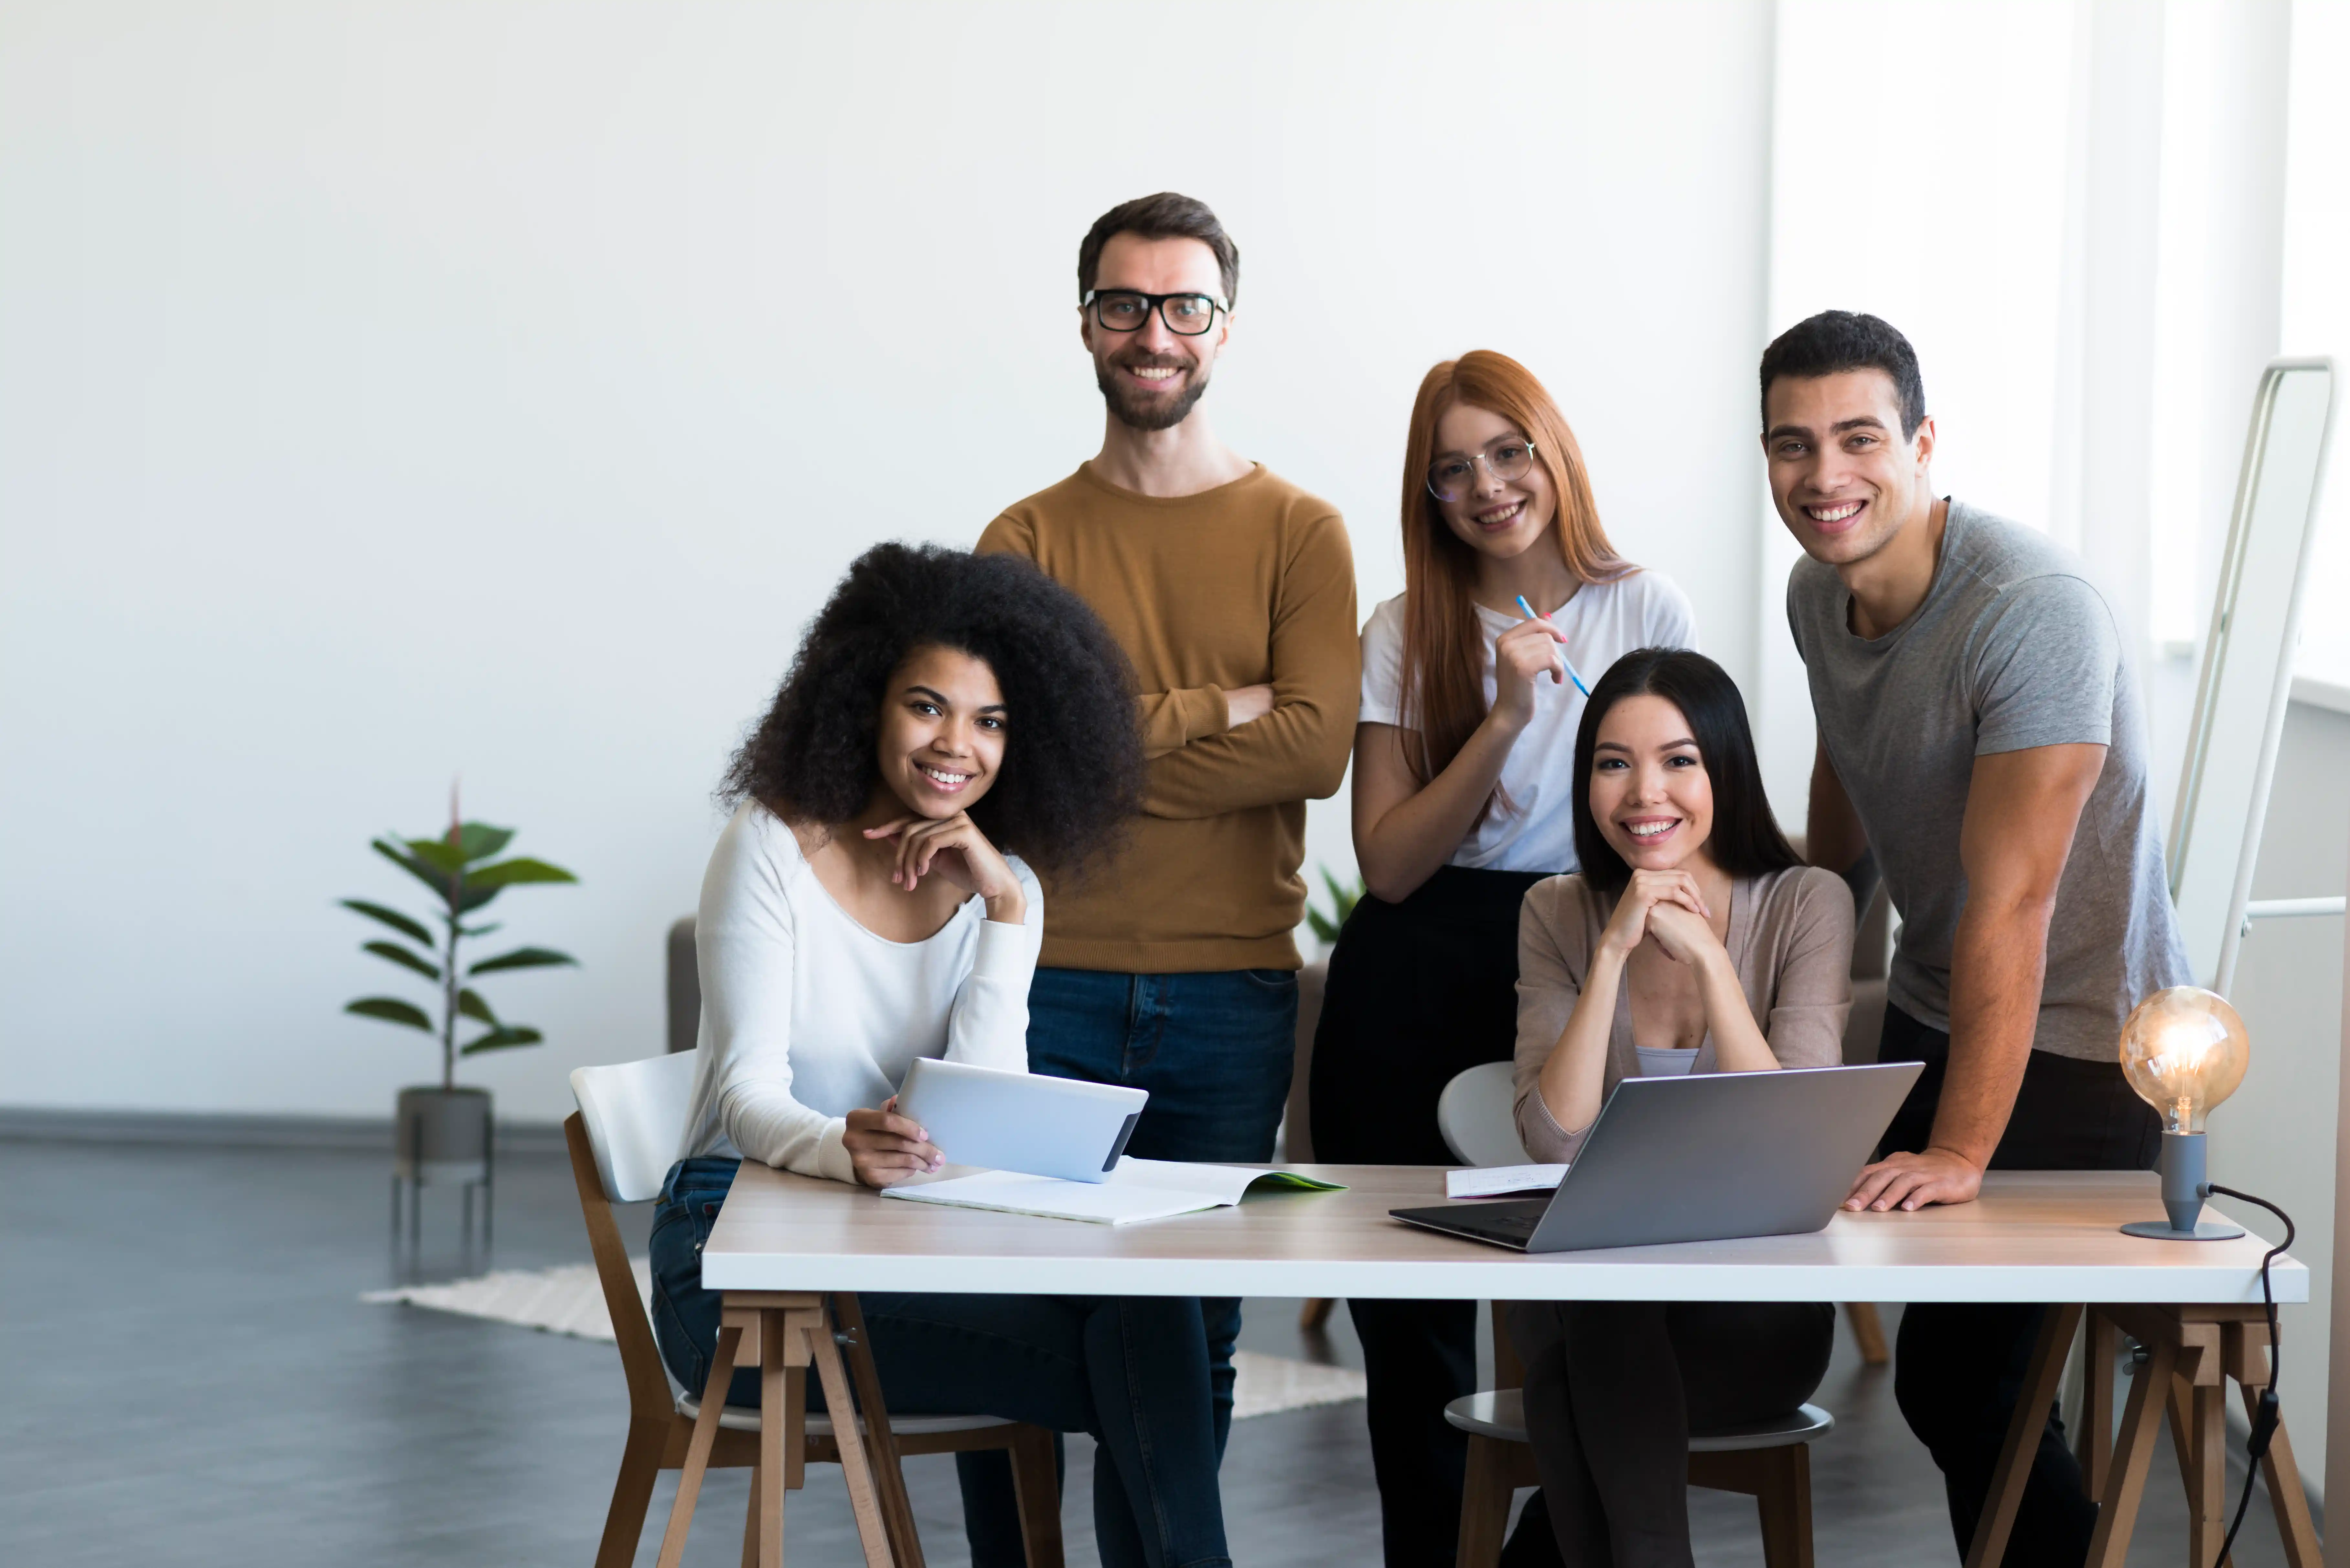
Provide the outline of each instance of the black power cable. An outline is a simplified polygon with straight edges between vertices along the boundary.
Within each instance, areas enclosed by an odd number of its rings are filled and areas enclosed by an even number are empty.
[[[2281,1208],[2256,1196],[2215,1184],[2205,1184],[2204,1194],[2226,1196],[2256,1205],[2279,1218],[2287,1228],[2283,1241],[2271,1248],[2262,1259],[2262,1281],[2270,1341],[2270,1376],[2251,1421],[2247,1449],[2247,1474],[2238,1507],[2213,1568],[2225,1564],[2248,1511],[2254,1478],[2261,1461],[2267,1454],[2281,1418],[2277,1387],[2281,1374],[2281,1342],[2270,1274],[2270,1263],[2290,1248],[2296,1234],[2293,1221]],[[2297,1477],[2284,1479],[2286,1484],[2299,1484]]]

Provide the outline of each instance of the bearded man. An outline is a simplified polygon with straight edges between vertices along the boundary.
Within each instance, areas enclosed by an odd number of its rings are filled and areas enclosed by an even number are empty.
[[[1227,1162],[1269,1161],[1289,1085],[1296,1015],[1305,800],[1333,795],[1344,779],[1356,720],[1359,662],[1354,571],[1347,532],[1336,509],[1232,451],[1214,435],[1201,405],[1215,362],[1231,339],[1239,252],[1206,204],[1173,192],[1123,202],[1091,225],[1078,254],[1080,332],[1107,409],[1101,450],[1066,479],[1004,510],[977,546],[1023,555],[1086,599],[1120,640],[1136,670],[1149,772],[1144,812],[1111,861],[1047,890],[1043,952],[1030,995],[1029,1068],[1039,1073],[1145,1088],[1151,1096],[1126,1149],[1137,1158]],[[1205,1302],[1220,1438],[1228,1428],[1237,1300]],[[1004,1469],[993,1455],[965,1457],[967,1506],[973,1471]]]

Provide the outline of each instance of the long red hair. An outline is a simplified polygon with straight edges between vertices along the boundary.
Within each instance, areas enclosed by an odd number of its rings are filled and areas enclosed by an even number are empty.
[[[1610,582],[1639,569],[1618,557],[1602,528],[1583,455],[1571,429],[1542,382],[1516,360],[1492,350],[1475,350],[1431,368],[1420,385],[1411,415],[1402,474],[1401,522],[1406,577],[1405,630],[1400,670],[1401,706],[1414,731],[1405,754],[1423,785],[1448,766],[1489,711],[1482,681],[1485,636],[1472,604],[1479,553],[1451,532],[1425,483],[1441,416],[1460,402],[1491,410],[1513,422],[1529,441],[1556,498],[1552,539],[1568,570],[1582,583]],[[1499,802],[1499,788],[1480,813],[1480,821]]]

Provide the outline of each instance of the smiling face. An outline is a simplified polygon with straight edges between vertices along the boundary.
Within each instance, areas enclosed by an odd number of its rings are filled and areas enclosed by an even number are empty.
[[[1484,556],[1501,560],[1513,559],[1550,532],[1556,514],[1556,491],[1541,461],[1534,461],[1515,481],[1503,482],[1491,472],[1494,462],[1528,445],[1524,432],[1503,414],[1468,403],[1455,403],[1437,420],[1431,465],[1466,464],[1468,492],[1458,501],[1434,503],[1451,533]]]
[[[1688,722],[1676,703],[1652,693],[1623,698],[1602,717],[1596,732],[1588,797],[1591,812],[1603,837],[1632,870],[1668,870],[1690,863],[1711,864],[1706,850],[1713,823],[1714,803],[1711,779]]]
[[[1929,462],[1936,433],[1930,418],[1921,422],[1914,436],[1903,438],[1898,392],[1892,377],[1878,369],[1865,369],[1814,378],[1781,377],[1768,389],[1763,439],[1770,486],[1780,517],[1806,554],[1826,565],[1844,567],[1875,555],[1908,523],[1930,511]]]
[[[1081,306],[1081,336],[1094,359],[1097,383],[1112,414],[1125,425],[1142,431],[1165,430],[1183,422],[1207,389],[1213,364],[1230,336],[1230,313],[1218,311],[1210,331],[1191,337],[1170,332],[1156,309],[1139,330],[1116,333],[1098,327],[1093,307]],[[1222,273],[1213,250],[1204,242],[1184,237],[1152,239],[1124,232],[1110,237],[1102,247],[1092,286],[1095,290],[1126,289],[1149,294],[1195,293],[1223,298]]]
[[[945,818],[970,808],[993,785],[1003,759],[1007,719],[1001,690],[990,665],[959,649],[931,645],[915,649],[891,675],[882,704],[877,741],[878,763],[884,784],[910,811],[928,818]]]

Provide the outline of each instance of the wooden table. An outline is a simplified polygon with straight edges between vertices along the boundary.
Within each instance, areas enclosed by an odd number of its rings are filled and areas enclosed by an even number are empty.
[[[2158,1242],[2119,1235],[2120,1223],[2161,1215],[2152,1173],[1989,1173],[1977,1203],[1901,1214],[1838,1213],[1816,1234],[1528,1256],[1399,1224],[1389,1209],[1444,1202],[1442,1170],[1419,1167],[1299,1166],[1347,1191],[1255,1195],[1237,1208],[1118,1228],[907,1202],[745,1162],[702,1254],[703,1282],[744,1312],[778,1293],[917,1292],[1500,1300],[2025,1302],[2052,1303],[1968,1563],[1997,1563],[2012,1524],[2038,1432],[2085,1309],[2095,1324],[2148,1338],[2150,1364],[2133,1389],[2119,1446],[2084,1445],[2104,1508],[2092,1563],[2119,1568],[2145,1480],[2153,1426],[2168,1409],[2185,1429],[2194,1550],[2221,1509],[2217,1432],[2224,1376],[2257,1388],[2267,1381],[2258,1241]],[[2285,1256],[2271,1271],[2279,1303],[2308,1300],[2307,1268]],[[2302,1494],[2281,1434],[2279,1507]],[[2093,1402],[2112,1388],[2092,1377]]]

